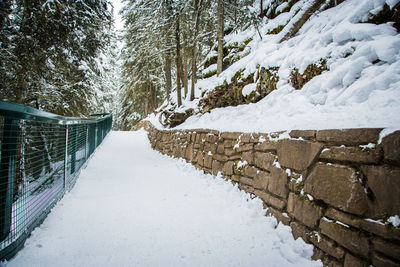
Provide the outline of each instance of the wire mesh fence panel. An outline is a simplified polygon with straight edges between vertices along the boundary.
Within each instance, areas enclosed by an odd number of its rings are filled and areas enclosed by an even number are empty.
[[[77,177],[77,173],[76,170],[78,170],[83,166],[87,159],[86,154],[87,145],[86,143],[87,139],[86,134],[87,136],[87,124],[82,124],[78,125],[74,125],[68,126],[68,147],[67,151],[68,155],[67,170],[67,176],[66,185],[69,189],[74,185]]]
[[[98,114],[90,119],[62,117],[57,115],[18,105],[7,102],[0,101],[0,260],[11,258],[22,247],[24,242],[32,230],[42,222],[54,204],[63,196],[66,191],[71,189],[75,183],[80,170],[87,160],[111,129],[112,117],[107,114]]]
[[[11,240],[18,237],[20,233],[36,220],[45,209],[63,194],[64,159],[63,155],[65,135],[65,126],[39,122],[19,120],[19,140],[17,144],[17,153],[16,170],[14,182],[13,206],[11,234]]]
[[[89,147],[89,157],[93,153],[96,147],[96,124],[90,124],[89,126],[88,149]]]

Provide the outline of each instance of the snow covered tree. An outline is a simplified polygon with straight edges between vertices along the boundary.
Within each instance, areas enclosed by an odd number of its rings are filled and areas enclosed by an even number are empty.
[[[39,0],[21,1],[11,0],[0,2],[6,7],[0,16],[2,21],[1,25],[0,82],[0,98],[6,100],[32,106],[65,115],[87,115],[97,107],[91,103],[97,103],[94,85],[100,81],[101,69],[95,59],[108,43],[109,39],[107,32],[111,25],[111,17],[108,0],[84,0],[78,1],[68,0],[62,1],[46,0]]]
[[[157,109],[157,104],[162,103],[162,97],[166,95],[168,108],[175,108],[183,105],[186,101],[195,99],[195,90],[198,73],[198,65],[215,46],[215,42],[217,38],[217,28],[218,16],[217,1],[207,0],[126,0],[126,5],[123,12],[123,16],[125,20],[125,28],[124,39],[125,43],[123,55],[124,60],[123,71],[123,101],[131,108],[121,107],[128,113],[143,117]],[[241,17],[249,18],[246,14],[250,11],[246,7],[252,0],[219,0],[225,4],[226,14],[222,12],[221,21],[221,45],[223,45],[223,31],[237,29],[248,26]],[[219,49],[223,54],[223,46]],[[124,118],[130,118],[127,114]],[[220,69],[222,72],[222,62]]]
[[[161,95],[161,84],[164,84],[163,67],[163,60],[164,38],[158,17],[162,12],[162,7],[156,1],[142,0],[137,1],[129,1],[125,7],[123,16],[125,19],[125,33],[124,38],[125,44],[123,54],[123,70],[122,74],[125,79],[123,85],[124,96],[122,97],[124,103],[132,108],[122,107],[126,114],[123,118],[129,118],[129,111],[133,114],[138,114],[143,117],[149,114],[157,107],[158,99]]]
[[[156,1],[142,0],[137,1],[128,1],[124,10],[125,26],[126,26],[125,39],[126,44],[125,49],[126,57],[124,65],[124,76],[127,81],[129,76],[131,82],[126,82],[126,87],[147,90],[142,87],[133,86],[139,81],[148,76],[140,74],[146,69],[153,69],[150,73],[162,78],[159,88],[163,88],[166,95],[170,99],[169,95],[173,85],[172,72],[176,77],[174,81],[176,94],[176,104],[181,105],[182,99],[187,97],[188,93],[188,78],[193,67],[193,48],[194,36],[199,34],[199,30],[193,35],[193,27],[198,4],[193,3],[199,1],[165,0]],[[157,68],[153,68],[151,62],[163,63],[163,73]],[[138,63],[144,55],[147,58],[146,62]],[[196,26],[200,29],[200,17]],[[182,97],[181,90],[182,85],[184,89],[184,93]],[[144,97],[147,94],[136,94]],[[175,65],[171,64],[174,57]],[[148,112],[140,112],[138,113],[148,114]],[[153,111],[156,107],[152,104]],[[192,78],[196,75],[192,72]]]

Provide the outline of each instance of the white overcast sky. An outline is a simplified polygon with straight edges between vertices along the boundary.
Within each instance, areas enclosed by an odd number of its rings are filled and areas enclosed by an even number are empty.
[[[117,30],[121,30],[123,28],[123,24],[121,16],[120,17],[119,12],[123,5],[121,2],[123,0],[111,0],[112,3],[114,7],[114,11],[115,25]]]

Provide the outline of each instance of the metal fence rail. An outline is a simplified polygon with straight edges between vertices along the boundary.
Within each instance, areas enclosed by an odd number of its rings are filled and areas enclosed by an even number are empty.
[[[74,184],[81,168],[112,128],[112,116],[108,114],[95,114],[88,118],[82,118],[64,117],[8,102],[0,101],[0,251],[0,260],[9,259],[15,255],[22,247],[26,239],[34,228],[41,223],[55,204]]]

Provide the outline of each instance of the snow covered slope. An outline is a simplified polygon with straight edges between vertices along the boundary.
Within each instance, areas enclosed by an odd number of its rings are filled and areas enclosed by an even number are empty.
[[[254,29],[226,36],[225,40],[227,44],[253,38],[244,51],[247,55],[232,65],[218,77],[215,76],[198,81],[196,96],[212,91],[215,87],[231,80],[235,73],[243,69],[243,76],[254,75],[254,83],[245,88],[249,91],[255,88],[257,72],[260,68],[279,67],[277,74],[279,78],[278,87],[258,103],[213,109],[210,113],[198,114],[189,118],[176,129],[209,128],[224,131],[266,132],[295,129],[318,129],[368,127],[378,127],[396,129],[400,129],[400,36],[391,22],[378,25],[366,22],[384,8],[385,4],[392,9],[400,0],[348,0],[334,7],[313,14],[294,37],[282,42],[279,42],[288,32],[293,24],[312,1],[308,0],[300,0],[289,11],[269,20],[265,20],[261,30],[262,40]],[[289,77],[295,68],[302,74],[309,64],[317,63],[325,59],[328,70],[313,78],[300,90],[294,90]],[[182,109],[193,107],[198,110],[198,99],[192,102],[184,101]],[[266,34],[279,25],[287,25],[277,34]],[[149,118],[156,126],[162,127],[155,116]]]

